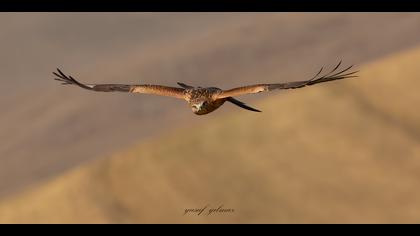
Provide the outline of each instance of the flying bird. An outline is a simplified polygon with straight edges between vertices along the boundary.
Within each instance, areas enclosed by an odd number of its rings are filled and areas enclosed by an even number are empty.
[[[261,112],[260,110],[253,108],[234,98],[234,97],[247,94],[252,94],[279,89],[294,89],[312,85],[319,83],[356,77],[357,71],[349,72],[353,65],[341,70],[338,70],[341,64],[341,60],[334,69],[322,76],[319,75],[324,71],[322,67],[317,74],[309,80],[269,84],[258,84],[246,86],[225,90],[215,87],[206,87],[206,88],[190,86],[180,82],[176,83],[181,87],[171,87],[159,85],[142,84],[138,85],[114,84],[84,84],[79,82],[71,76],[65,75],[61,70],[57,68],[57,72],[52,72],[56,77],[55,79],[65,85],[75,85],[88,90],[102,92],[123,92],[136,93],[151,94],[163,96],[167,96],[186,100],[193,112],[198,115],[203,115],[212,112],[221,106],[227,101],[247,110],[255,112]]]

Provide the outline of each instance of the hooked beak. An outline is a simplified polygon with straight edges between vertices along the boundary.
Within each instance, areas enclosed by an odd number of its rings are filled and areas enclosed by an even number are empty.
[[[200,111],[203,104],[204,103],[199,103],[201,104],[193,104],[192,107],[193,111]]]
[[[192,107],[194,108],[192,109],[197,111],[201,109],[201,104],[197,105],[195,103]]]

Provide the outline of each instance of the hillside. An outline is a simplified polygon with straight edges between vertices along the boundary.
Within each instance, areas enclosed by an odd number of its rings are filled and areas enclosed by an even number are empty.
[[[420,101],[417,89],[420,85],[420,71],[417,66],[420,59],[420,48],[415,48],[360,67],[360,78],[291,91],[275,93],[253,104],[264,112],[257,114],[234,108],[228,113],[216,112],[182,128],[173,128],[165,135],[148,139],[137,146],[102,160],[97,160],[20,194],[3,200],[0,204],[0,222],[44,222],[55,223],[62,222],[105,223],[218,222],[256,223],[260,222],[287,223],[364,222],[389,223],[402,222],[419,223],[420,215],[420,125],[420,115],[416,108]],[[233,213],[220,213],[207,216],[201,215],[184,214],[185,208],[201,208],[208,204],[212,207],[222,206],[234,209]]]

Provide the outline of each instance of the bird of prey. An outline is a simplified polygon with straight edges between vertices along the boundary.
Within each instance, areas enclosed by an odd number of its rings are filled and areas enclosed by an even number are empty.
[[[244,109],[255,112],[261,112],[261,111],[251,107],[233,97],[241,95],[259,93],[265,91],[270,91],[278,89],[294,89],[325,82],[355,77],[358,71],[350,72],[351,66],[338,71],[341,64],[341,60],[335,68],[321,77],[322,67],[315,76],[308,80],[290,82],[267,84],[258,84],[246,86],[225,90],[215,87],[208,87],[204,88],[191,86],[178,82],[179,87],[171,87],[159,85],[139,84],[141,85],[111,84],[84,84],[79,82],[71,76],[65,75],[61,70],[57,69],[57,73],[53,72],[54,75],[58,77],[54,79],[61,82],[65,85],[76,85],[87,90],[103,92],[112,92],[116,91],[121,92],[138,93],[151,94],[163,96],[167,96],[186,100],[193,112],[198,115],[203,115],[212,112],[221,106],[227,101],[232,103]]]

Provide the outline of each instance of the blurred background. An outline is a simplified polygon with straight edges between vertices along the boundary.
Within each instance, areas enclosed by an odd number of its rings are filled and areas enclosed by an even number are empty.
[[[0,100],[0,223],[420,223],[420,115],[418,111],[420,78],[420,13],[87,13],[1,13],[0,58],[1,91]],[[95,93],[73,87],[60,85],[51,74],[57,67],[85,83],[148,83],[175,86],[178,81],[197,86],[212,86],[227,88],[248,84],[292,81],[309,79],[322,67],[332,68],[341,58],[345,66],[355,64],[360,77],[291,91],[280,91],[240,97],[244,101],[264,112],[252,113],[229,104],[206,116],[195,116],[184,101],[159,96],[117,93]],[[184,214],[186,209],[206,208],[234,209],[229,213],[218,212],[212,215]]]

